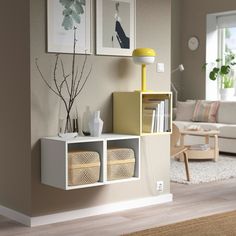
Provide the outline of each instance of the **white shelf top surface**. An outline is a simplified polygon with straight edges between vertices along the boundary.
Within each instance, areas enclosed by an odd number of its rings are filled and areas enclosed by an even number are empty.
[[[67,139],[69,138],[62,138],[58,136],[50,137],[45,137],[41,139],[46,139],[51,140],[64,142],[69,143],[86,142],[92,141],[91,142],[95,141],[112,140],[130,139],[140,138],[138,137],[140,136],[133,135],[119,134],[109,133],[105,133],[107,134],[103,134],[99,137],[85,136],[76,136],[78,137]]]

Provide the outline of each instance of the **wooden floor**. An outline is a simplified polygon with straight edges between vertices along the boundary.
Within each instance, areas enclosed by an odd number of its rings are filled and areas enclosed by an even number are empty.
[[[236,210],[236,179],[230,179],[230,180],[212,183],[196,185],[192,185],[176,184],[172,183],[171,187],[171,191],[174,195],[174,201],[171,203],[126,211],[114,214],[92,217],[84,219],[32,228],[28,228],[3,217],[0,217],[0,236],[30,236],[34,235],[41,236],[47,235],[66,236],[93,235],[97,236],[118,235],[125,233],[136,231],[144,229],[168,224],[185,220],[227,211]]]

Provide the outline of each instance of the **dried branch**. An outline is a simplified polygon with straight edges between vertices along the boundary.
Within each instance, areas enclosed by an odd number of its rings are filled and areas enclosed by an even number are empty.
[[[57,92],[48,82],[43,75],[43,74],[40,69],[38,63],[38,58],[36,58],[35,61],[36,66],[38,71],[41,76],[42,79],[49,89],[55,93],[58,97],[60,97],[65,105],[67,112],[68,110],[68,109],[66,101],[62,95],[62,94]]]
[[[80,89],[75,96],[75,98],[79,95],[86,83],[90,75],[92,70],[92,65],[90,69],[90,70],[85,79],[85,80]]]
[[[73,52],[71,70],[71,74],[66,74],[64,66],[63,60],[61,59],[59,54],[56,54],[56,58],[53,73],[53,86],[50,85],[48,81],[44,76],[40,69],[38,62],[38,59],[35,59],[35,63],[41,77],[44,82],[51,91],[57,95],[61,99],[64,104],[67,113],[66,116],[66,123],[65,132],[68,132],[72,126],[71,124],[70,113],[73,105],[77,96],[80,94],[84,87],[90,75],[92,70],[92,65],[86,77],[84,77],[85,69],[87,61],[87,54],[85,57],[81,70],[80,74],[78,65],[76,68],[76,45],[77,41],[76,36],[76,27],[74,27],[74,39]],[[58,65],[60,61],[60,63],[61,68],[62,72],[62,76],[60,78],[60,82],[57,75],[58,73]],[[69,96],[69,100],[66,100],[65,94],[63,93],[64,89],[68,94]]]
[[[35,61],[36,66],[39,73],[40,73],[41,77],[50,90],[54,92],[57,96],[61,97],[59,93],[55,92],[57,91],[53,89],[49,84],[43,75],[39,67],[38,62],[38,58],[36,58]]]
[[[79,70],[79,66],[77,66],[76,71],[75,79],[75,83],[76,85],[76,81],[78,76]]]
[[[70,98],[74,97],[73,96],[74,90],[74,84],[75,76],[74,78],[75,68],[75,63],[76,47],[76,41],[77,43],[76,34],[76,29],[78,28],[74,27],[74,39],[73,50],[72,65],[72,74],[71,89]]]
[[[85,57],[81,71],[79,79],[77,83],[75,91],[75,96],[77,94],[80,83],[83,77],[85,67],[87,60],[87,55],[85,55]]]
[[[62,59],[60,59],[62,71],[64,80],[62,82],[60,86],[61,86],[61,90],[64,83],[66,84],[66,89],[67,87],[68,94],[70,94],[69,87],[67,80],[67,79],[70,75],[71,74],[66,75],[65,73],[64,66]]]
[[[66,75],[68,76],[65,76],[63,80],[60,84],[59,87],[61,92],[64,82],[65,83],[68,85],[67,80],[67,78],[71,75]]]
[[[57,83],[56,76],[57,67],[59,58],[59,54],[56,55],[56,60],[54,68],[53,76],[54,80],[53,78],[54,82],[54,83],[58,93],[61,95],[61,93],[59,87]]]

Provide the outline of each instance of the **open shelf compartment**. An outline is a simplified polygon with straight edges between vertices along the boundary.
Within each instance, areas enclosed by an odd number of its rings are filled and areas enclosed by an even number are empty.
[[[99,154],[100,166],[100,171],[99,178],[98,182],[85,184],[83,185],[69,185],[68,180],[68,166],[66,166],[66,184],[68,189],[73,189],[78,187],[79,186],[87,187],[90,186],[98,186],[102,184],[103,184],[105,178],[104,173],[104,163],[103,159],[104,155],[104,150],[103,146],[104,144],[102,140],[100,141],[95,141],[74,143],[68,143],[67,146],[68,148],[66,157],[67,163],[68,165],[68,154],[69,152],[84,151],[93,151],[98,153]]]
[[[127,134],[140,135],[142,136],[149,135],[170,134],[172,125],[172,92],[144,92],[136,91],[134,92],[117,92],[113,93],[113,131],[116,133]],[[157,111],[161,111],[158,104],[162,102],[164,103],[161,115],[163,119],[164,124],[162,129],[154,129],[154,121],[159,122],[158,115]],[[145,110],[145,106],[149,106],[150,109]],[[143,112],[147,113],[147,117]]]
[[[131,139],[113,140],[108,140],[107,143],[107,150],[113,148],[125,148],[132,149],[134,152],[134,157],[135,161],[134,168],[134,172],[132,177],[123,178],[114,180],[108,180],[107,178],[107,183],[111,183],[129,181],[141,178],[140,177],[140,154],[139,145],[140,147],[139,139],[135,138]],[[107,167],[108,169],[108,166]]]

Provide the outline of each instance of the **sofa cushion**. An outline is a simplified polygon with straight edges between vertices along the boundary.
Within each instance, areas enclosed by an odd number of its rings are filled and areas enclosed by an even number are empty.
[[[236,139],[236,125],[222,124],[223,125],[219,128],[220,134],[219,136],[223,138],[231,138]]]
[[[225,101],[221,101],[220,104],[218,111],[217,120],[218,123],[232,124],[236,124],[236,102]]]
[[[192,101],[180,102],[178,100],[177,105],[176,116],[175,120],[182,121],[191,121],[192,119],[193,113],[196,103],[196,101]]]
[[[212,122],[210,123],[216,122],[216,117],[219,105],[219,102],[217,101],[212,102],[208,101],[198,100],[195,106],[195,108],[193,114],[192,121],[201,122]]]

